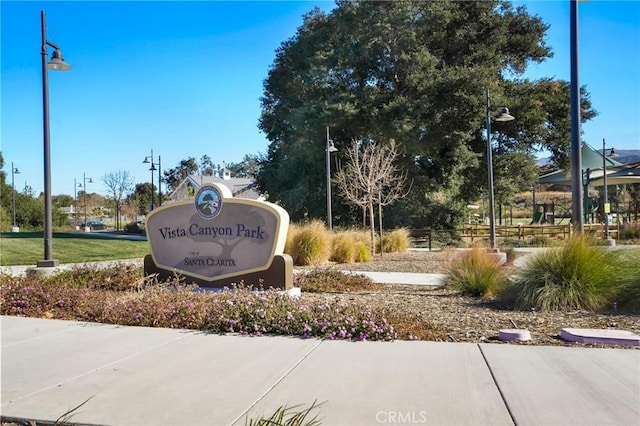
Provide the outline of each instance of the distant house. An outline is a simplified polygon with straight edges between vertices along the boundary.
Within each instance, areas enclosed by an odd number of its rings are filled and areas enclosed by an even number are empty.
[[[70,218],[74,217],[77,213],[77,211],[73,205],[69,206],[63,206],[58,209],[64,214]]]
[[[168,202],[177,201],[192,198],[200,186],[207,183],[217,183],[222,184],[228,187],[234,197],[248,199],[265,201],[265,197],[257,191],[257,185],[252,178],[232,178],[229,170],[225,168],[221,170],[218,176],[191,175],[181,182],[175,190],[168,196]]]

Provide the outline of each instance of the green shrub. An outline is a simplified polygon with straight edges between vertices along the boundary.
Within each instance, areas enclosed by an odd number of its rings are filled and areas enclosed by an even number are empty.
[[[251,335],[275,334],[332,339],[365,340],[392,340],[397,337],[394,329],[385,316],[385,312],[339,297],[320,303],[316,301],[284,296],[276,291],[255,291],[251,288],[239,286],[220,292],[194,292],[192,288],[160,285],[156,286],[151,285],[136,291],[107,291],[90,287],[48,282],[41,274],[33,277],[0,275],[0,314],[40,318],[63,319],[122,325],[190,329],[216,333],[237,333]]]
[[[383,284],[374,283],[370,278],[363,274],[347,273],[330,269],[314,269],[314,270],[298,274],[294,278],[294,285],[301,288],[302,292],[342,292],[365,291],[373,291],[383,289]]]
[[[640,249],[615,250],[616,262],[620,284],[614,300],[622,310],[634,312],[640,312]]]
[[[636,222],[631,222],[633,223],[628,223],[622,226],[620,230],[620,234],[619,239],[624,240],[640,239],[640,223]]]
[[[547,310],[581,309],[595,311],[610,307],[616,290],[616,281],[619,272],[616,263],[617,255],[612,251],[594,245],[593,237],[583,234],[573,236],[565,242],[564,247],[551,249],[532,256],[522,271],[518,274],[505,293],[505,299],[513,303],[516,308],[526,310],[532,309]]]
[[[382,245],[381,251],[385,253],[401,253],[406,251],[410,244],[410,235],[409,231],[405,228],[400,228],[393,231],[386,233],[384,233],[381,241]]]
[[[508,248],[513,248],[526,247],[530,246],[529,240],[523,239],[509,238],[505,238],[502,244],[504,246]]]
[[[11,213],[1,205],[0,206],[0,232],[5,232],[9,231],[12,224],[11,217],[12,219]]]
[[[548,237],[543,236],[535,235],[528,241],[528,245],[532,247],[548,247],[552,245]]]
[[[142,287],[144,281],[143,272],[139,266],[122,264],[118,264],[107,268],[102,268],[87,266],[82,266],[59,272],[49,276],[41,277],[49,284],[56,285],[63,285],[93,289],[97,289],[109,291],[125,291],[138,289]]]
[[[331,253],[331,234],[320,220],[315,220],[306,224],[299,229],[296,229],[291,239],[289,250],[295,265],[307,265],[316,264],[328,261]]]
[[[487,297],[496,295],[502,290],[507,281],[507,276],[500,265],[497,257],[493,256],[484,248],[477,246],[465,252],[455,260],[452,263],[447,269],[445,280],[445,285],[466,295]]]

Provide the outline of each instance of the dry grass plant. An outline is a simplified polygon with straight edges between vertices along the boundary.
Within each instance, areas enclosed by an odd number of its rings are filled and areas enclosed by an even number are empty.
[[[451,264],[448,269],[445,280],[446,286],[465,295],[474,296],[491,297],[496,295],[503,289],[507,282],[508,278],[506,273],[499,263],[497,257],[493,256],[482,246],[477,245],[470,250],[464,252],[456,259]]]
[[[384,253],[402,253],[406,251],[409,247],[411,243],[409,230],[405,228],[400,228],[384,234],[381,240],[381,251]]]
[[[311,412],[319,408],[325,402],[319,403],[315,400],[310,407],[298,411],[303,404],[290,407],[284,406],[279,407],[272,415],[267,418],[263,417],[259,417],[256,419],[245,419],[245,426],[318,426],[322,424],[317,414],[310,418]]]
[[[330,258],[332,262],[347,264],[366,262],[371,261],[371,256],[369,236],[366,231],[358,230],[345,230],[337,233],[333,236],[332,243],[332,252]]]
[[[322,263],[328,261],[331,253],[331,242],[332,236],[325,226],[324,223],[318,220],[313,220],[300,227],[293,232],[290,243],[287,249],[292,258],[295,265],[313,265]]]

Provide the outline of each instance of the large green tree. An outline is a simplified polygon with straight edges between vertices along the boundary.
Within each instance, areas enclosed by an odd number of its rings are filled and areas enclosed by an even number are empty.
[[[254,178],[258,175],[260,157],[257,155],[245,154],[242,161],[235,163],[229,163],[225,166],[230,172],[232,177],[245,178]]]
[[[178,166],[164,171],[163,181],[167,184],[168,192],[171,192],[176,189],[179,184],[188,176],[197,173],[199,169],[198,163],[194,157],[189,157],[188,159],[182,160]],[[209,157],[205,155],[201,160],[204,167],[213,167]]]
[[[397,161],[413,185],[409,195],[387,211],[387,225],[453,227],[461,221],[466,204],[480,195],[486,180],[485,89],[491,92],[492,115],[497,114],[499,106],[508,105],[517,119],[507,123],[497,123],[491,128],[498,165],[520,165],[515,174],[513,168],[502,167],[496,176],[501,199],[509,198],[513,192],[529,187],[535,179],[534,154],[540,148],[548,148],[561,160],[569,147],[569,94],[567,82],[551,80],[530,81],[520,78],[530,61],[540,62],[553,55],[544,40],[547,25],[538,17],[529,15],[524,7],[515,8],[507,1],[406,1],[384,2],[340,0],[332,13],[326,14],[316,9],[305,15],[301,26],[293,37],[283,42],[265,81],[259,126],[271,143],[261,163],[257,179],[262,192],[285,207],[294,220],[310,217],[324,217],[325,140],[327,125],[341,160],[351,139],[383,141],[394,139],[404,148]],[[345,224],[357,221],[345,206],[334,202],[336,216]],[[584,92],[582,119],[587,120],[594,115],[588,97]]]

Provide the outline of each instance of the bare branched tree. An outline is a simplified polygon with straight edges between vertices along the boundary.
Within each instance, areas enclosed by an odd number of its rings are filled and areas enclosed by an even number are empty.
[[[399,149],[394,140],[383,146],[370,142],[361,143],[352,139],[352,143],[347,152],[347,161],[344,167],[339,168],[334,179],[342,195],[348,203],[362,208],[368,212],[370,225],[372,254],[375,253],[375,231],[374,208],[376,203],[378,207],[380,238],[383,234],[382,213],[383,206],[389,205],[408,194],[408,189],[404,189],[407,175],[395,165],[395,161],[399,154]]]
[[[108,191],[115,205],[116,230],[120,230],[120,211],[123,198],[130,192],[132,192],[134,187],[134,182],[128,171],[118,170],[120,171],[107,173],[102,177],[102,181],[108,189]]]

